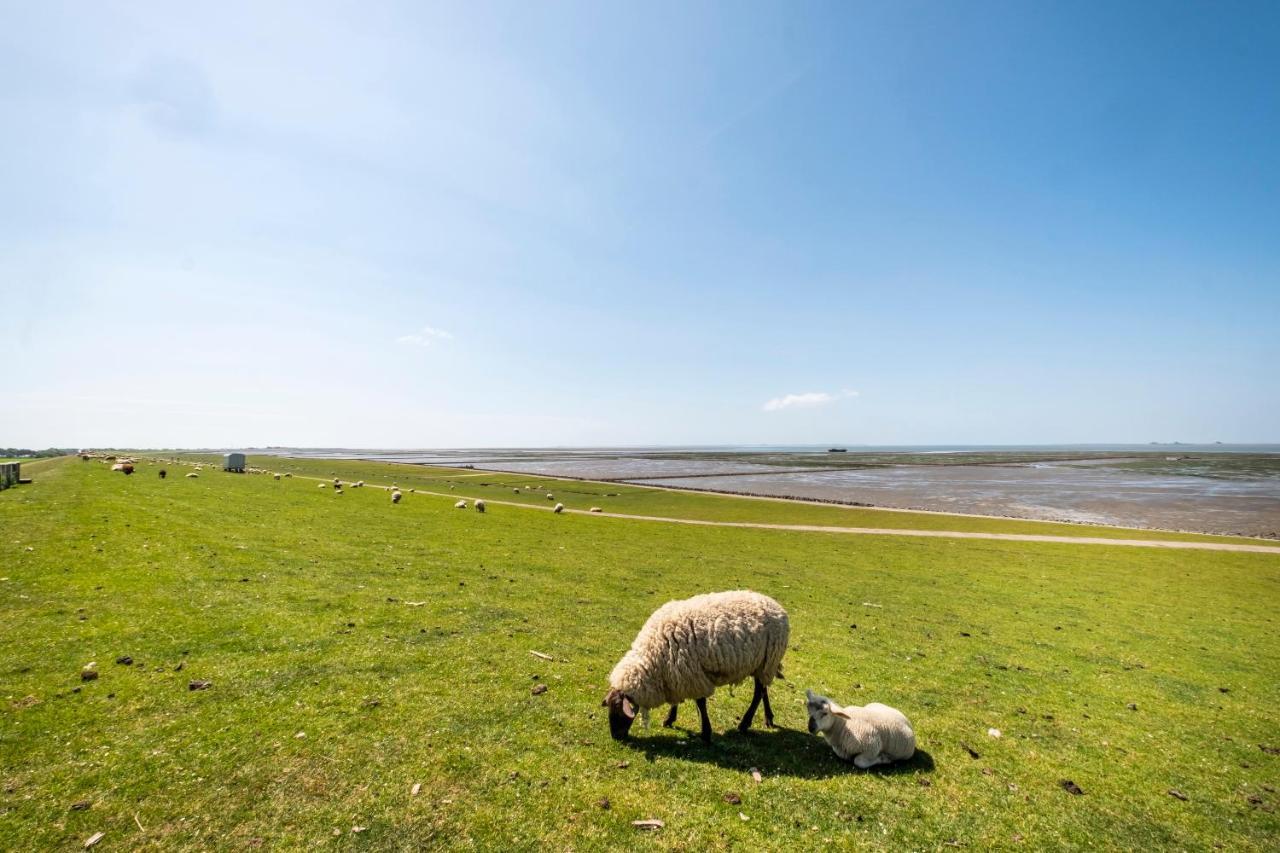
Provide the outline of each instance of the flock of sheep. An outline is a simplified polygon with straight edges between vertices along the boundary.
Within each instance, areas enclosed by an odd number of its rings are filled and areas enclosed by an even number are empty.
[[[601,704],[608,709],[611,736],[625,740],[637,715],[647,723],[649,709],[670,705],[664,726],[673,726],[680,702],[693,699],[700,713],[702,741],[710,743],[712,733],[705,702],[718,687],[753,678],[754,695],[739,725],[740,732],[749,730],[758,707],[763,704],[766,726],[775,725],[767,689],[781,673],[781,663],[790,636],[787,612],[772,598],[756,592],[742,590],[704,594],[664,604],[648,618],[628,651],[609,674],[609,691]],[[811,691],[807,691],[808,732],[822,733],[836,755],[860,768],[911,758],[915,751],[915,735],[905,715],[880,703],[844,707]]]
[[[699,712],[702,741],[710,743],[712,731],[705,703],[718,687],[753,679],[753,697],[737,728],[747,732],[761,704],[767,727],[775,726],[767,690],[780,673],[790,633],[788,614],[777,601],[760,593],[740,590],[704,594],[664,604],[647,619],[631,646],[609,675],[609,690],[601,705],[607,708],[611,735],[618,740],[627,738],[637,715],[648,725],[648,711],[669,704],[664,727],[674,726],[679,704],[692,698]],[[912,757],[915,751],[915,735],[907,718],[900,711],[875,702],[864,706],[842,706],[808,689],[806,693],[809,733],[822,733],[836,755],[862,769]],[[133,474],[135,460],[104,457],[113,470]],[[276,481],[293,475],[247,467],[247,473],[271,474]],[[389,493],[392,504],[400,503],[404,495],[395,483]],[[472,504],[479,514],[487,511],[484,499],[475,499]],[[335,493],[341,496],[344,485],[338,477],[331,481]],[[198,462],[185,477],[198,478],[202,467]],[[345,484],[352,488],[364,488],[363,480]],[[467,500],[457,500],[455,508],[468,509]],[[562,514],[565,505],[557,502],[552,511]],[[165,479],[167,471],[161,468],[158,476]],[[320,482],[318,488],[327,489],[330,483]]]

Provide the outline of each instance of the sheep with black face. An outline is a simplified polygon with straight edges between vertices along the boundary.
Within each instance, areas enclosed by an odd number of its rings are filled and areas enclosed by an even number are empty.
[[[705,702],[719,686],[737,683],[750,676],[754,679],[754,696],[738,727],[742,731],[749,729],[758,706],[763,702],[766,726],[774,726],[767,690],[775,678],[781,677],[781,662],[790,636],[787,612],[774,599],[756,592],[741,590],[698,595],[688,599],[668,602],[651,615],[609,677],[610,689],[602,704],[609,709],[610,732],[615,739],[625,739],[636,716],[667,703],[671,708],[663,725],[674,725],[678,703],[694,698],[701,717],[701,738],[709,744],[712,732]]]

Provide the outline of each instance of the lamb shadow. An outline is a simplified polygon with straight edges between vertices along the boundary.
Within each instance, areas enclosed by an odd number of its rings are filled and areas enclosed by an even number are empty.
[[[704,745],[696,733],[677,727],[687,737],[672,737],[665,733],[636,733],[624,743],[643,754],[648,762],[660,757],[712,764],[745,773],[755,766],[767,775],[811,779],[820,779],[849,774],[863,774],[877,776],[914,775],[934,772],[934,762],[931,754],[918,749],[911,760],[862,770],[836,756],[824,740],[801,731],[783,728],[764,730],[754,729],[744,734],[734,729],[714,734],[711,745]]]

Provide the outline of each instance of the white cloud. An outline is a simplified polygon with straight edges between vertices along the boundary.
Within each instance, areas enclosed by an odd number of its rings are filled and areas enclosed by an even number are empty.
[[[423,347],[428,347],[434,342],[452,340],[453,336],[450,332],[429,326],[424,326],[418,333],[400,336],[396,339],[397,343]]]
[[[794,408],[812,408],[827,405],[841,399],[858,396],[858,391],[846,389],[836,393],[822,392],[810,392],[795,394],[789,394],[768,400],[762,407],[763,411],[770,412]]]

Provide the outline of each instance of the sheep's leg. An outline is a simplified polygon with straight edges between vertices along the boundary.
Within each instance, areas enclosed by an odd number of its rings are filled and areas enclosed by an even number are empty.
[[[676,720],[678,705],[676,704],[671,704],[669,711],[664,721],[663,726],[666,728],[671,728],[674,724]]]
[[[882,762],[881,757],[878,753],[864,752],[854,757],[853,762],[858,769],[867,769]]]
[[[760,704],[764,690],[763,686],[759,680],[755,678],[753,697],[738,727],[741,732],[745,732],[749,730],[759,703]]]
[[[772,728],[776,727],[766,687],[761,686],[761,692],[764,709],[765,721],[767,727]]]
[[[710,744],[711,740],[711,726],[707,711],[705,698],[697,698],[695,702],[700,714],[701,720],[701,737],[704,743]]]

